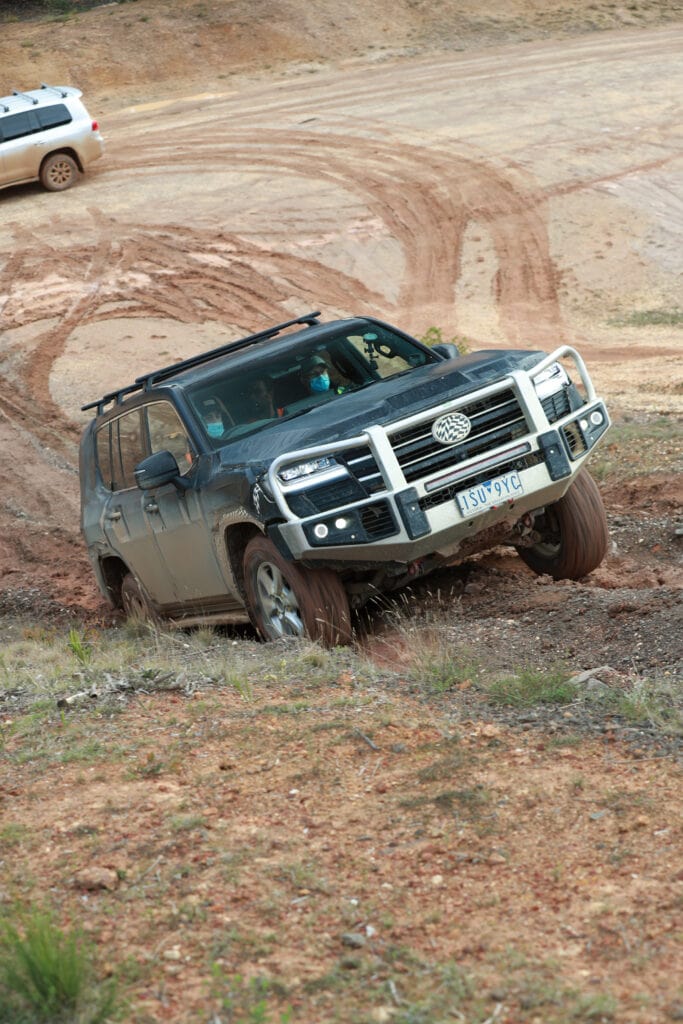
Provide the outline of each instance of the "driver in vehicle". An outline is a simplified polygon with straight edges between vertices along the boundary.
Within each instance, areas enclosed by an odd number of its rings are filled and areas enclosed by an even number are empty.
[[[303,362],[301,376],[309,394],[314,395],[324,395],[341,394],[348,389],[342,386],[335,386],[331,380],[329,367],[325,359],[319,355],[313,355]]]

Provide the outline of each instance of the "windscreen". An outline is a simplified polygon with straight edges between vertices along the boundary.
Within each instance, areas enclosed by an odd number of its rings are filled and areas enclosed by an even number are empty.
[[[274,346],[251,353],[242,358],[226,360],[222,371],[187,389],[188,398],[210,442],[216,447],[232,439],[266,429],[281,420],[301,415],[325,402],[343,400],[344,396],[438,360],[437,356],[408,339],[381,325],[369,324],[305,343],[281,352]]]

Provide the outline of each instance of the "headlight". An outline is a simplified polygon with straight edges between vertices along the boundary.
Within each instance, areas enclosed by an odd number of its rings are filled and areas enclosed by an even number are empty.
[[[539,399],[542,400],[556,393],[569,386],[571,382],[567,373],[560,363],[554,362],[539,374],[533,378],[534,386]]]
[[[331,469],[337,465],[334,459],[327,457],[319,458],[289,466],[278,471],[279,478],[282,482],[286,483],[310,476],[319,472]]]

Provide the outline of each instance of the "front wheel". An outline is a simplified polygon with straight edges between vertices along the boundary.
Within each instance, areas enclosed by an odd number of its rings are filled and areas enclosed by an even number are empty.
[[[348,598],[337,574],[329,570],[317,569],[307,570],[285,560],[268,538],[258,535],[247,544],[244,555],[244,579],[248,607],[254,624],[264,639],[275,640],[285,637],[308,637],[329,646],[349,643],[351,638],[350,617]]]
[[[79,175],[78,167],[74,159],[66,153],[54,153],[46,158],[42,165],[40,172],[40,180],[45,189],[51,191],[62,191],[67,189],[75,183]]]
[[[534,529],[541,534],[541,540],[534,546],[517,548],[519,555],[533,571],[540,575],[547,574],[556,579],[581,579],[600,565],[607,551],[609,538],[607,520],[601,496],[596,483],[587,471],[583,470],[578,475],[566,494],[536,518]]]

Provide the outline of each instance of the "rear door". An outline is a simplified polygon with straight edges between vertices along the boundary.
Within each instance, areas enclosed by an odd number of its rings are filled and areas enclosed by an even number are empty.
[[[5,184],[35,178],[38,174],[42,153],[36,145],[40,127],[36,114],[32,109],[0,117],[0,156],[1,160],[0,173],[0,183]]]
[[[143,409],[137,408],[110,421],[97,431],[98,466],[109,493],[103,507],[101,526],[112,550],[116,552],[143,586],[154,603],[159,607],[174,603],[175,593],[170,573],[156,543],[155,532],[150,522],[150,513],[146,506],[154,503],[149,494],[139,489],[134,476],[134,468],[149,452]]]

